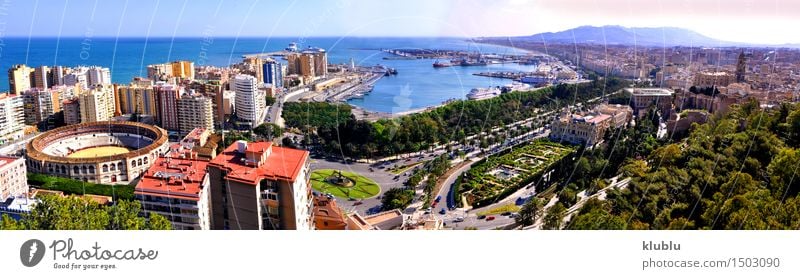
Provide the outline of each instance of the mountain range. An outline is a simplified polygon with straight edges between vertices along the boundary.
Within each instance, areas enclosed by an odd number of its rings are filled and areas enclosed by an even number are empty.
[[[583,26],[558,32],[549,32],[514,38],[517,39],[539,41],[545,41],[551,43],[585,43],[631,45],[656,46],[703,46],[710,47],[733,46],[751,46],[754,44],[741,43],[724,41],[709,37],[688,29],[672,27],[627,27],[612,25],[608,26]]]

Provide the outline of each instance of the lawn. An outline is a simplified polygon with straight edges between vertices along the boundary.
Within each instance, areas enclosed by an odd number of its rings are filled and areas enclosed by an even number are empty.
[[[490,215],[501,214],[507,212],[518,212],[520,208],[520,207],[513,204],[506,204],[494,208],[492,209],[479,212],[475,215],[482,216],[486,216]]]
[[[310,178],[313,190],[323,193],[328,193],[341,198],[347,198],[360,199],[369,198],[377,195],[380,191],[379,185],[374,181],[362,175],[345,171],[341,171],[341,174],[354,182],[353,187],[343,187],[335,184],[329,183],[326,179],[334,174],[336,170],[330,169],[324,169],[320,170],[317,170],[311,173]]]

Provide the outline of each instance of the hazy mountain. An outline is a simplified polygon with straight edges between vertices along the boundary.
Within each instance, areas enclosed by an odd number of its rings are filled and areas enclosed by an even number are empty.
[[[619,26],[604,26],[600,27],[590,26],[583,26],[558,32],[553,32],[541,33],[529,36],[519,37],[519,39],[523,39],[537,41],[543,41],[554,43],[584,43],[638,45],[655,46],[707,46],[711,47],[724,46],[747,45],[747,44],[723,41],[712,38],[687,29],[672,27],[635,27],[631,28]]]

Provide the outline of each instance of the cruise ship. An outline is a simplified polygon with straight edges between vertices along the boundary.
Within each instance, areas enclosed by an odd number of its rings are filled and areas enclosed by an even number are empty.
[[[499,96],[501,93],[500,89],[495,87],[490,87],[488,88],[476,88],[471,90],[466,96],[469,100],[480,100],[492,98]]]
[[[293,42],[292,42],[283,50],[290,52],[297,52],[298,50],[298,48],[297,43]]]

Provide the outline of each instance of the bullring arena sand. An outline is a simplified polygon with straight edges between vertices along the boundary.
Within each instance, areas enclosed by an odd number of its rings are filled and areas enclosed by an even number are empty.
[[[124,147],[116,146],[101,146],[97,147],[93,147],[80,150],[66,156],[69,158],[91,158],[98,157],[109,156],[126,153],[130,151],[130,149]]]

